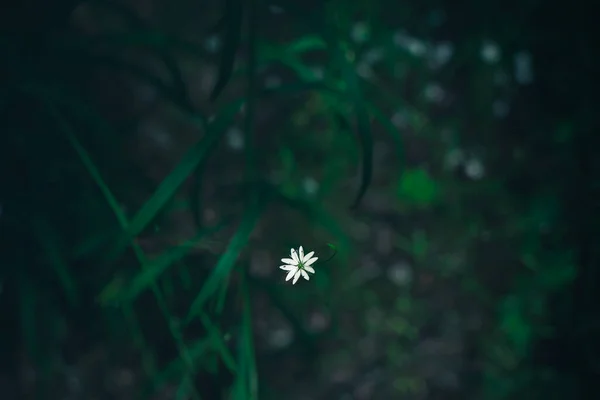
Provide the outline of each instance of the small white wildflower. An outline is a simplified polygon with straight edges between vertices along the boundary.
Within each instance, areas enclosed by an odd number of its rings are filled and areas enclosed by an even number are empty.
[[[298,254],[294,248],[291,249],[291,258],[282,258],[281,261],[286,264],[279,267],[279,268],[286,271],[289,271],[285,280],[288,281],[293,278],[293,285],[297,282],[300,276],[304,276],[304,279],[309,280],[309,276],[307,272],[314,274],[315,270],[311,266],[314,262],[318,260],[318,257],[312,257],[314,254],[314,250],[305,255],[302,246],[299,246]]]

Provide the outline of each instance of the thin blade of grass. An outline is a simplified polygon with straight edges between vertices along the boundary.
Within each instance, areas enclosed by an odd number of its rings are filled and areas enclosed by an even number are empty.
[[[405,161],[405,155],[404,144],[400,133],[396,127],[392,123],[390,118],[385,116],[383,112],[375,105],[368,105],[368,107],[375,120],[380,123],[383,128],[388,132],[394,142],[396,146],[396,150],[400,165],[404,167]]]
[[[205,328],[208,332],[209,339],[212,345],[212,348],[216,350],[219,354],[225,365],[234,375],[237,370],[237,366],[233,356],[227,346],[219,329],[210,319],[205,313],[200,313],[200,319]]]
[[[132,239],[144,230],[173,196],[180,186],[190,175],[212,150],[240,109],[245,100],[241,99],[229,105],[208,127],[207,135],[192,148],[188,152],[174,169],[160,184],[155,192],[132,219],[129,227],[122,237],[118,240],[114,250],[111,253],[107,261],[111,261],[118,257]]]
[[[184,258],[190,250],[196,248],[199,243],[208,235],[215,233],[224,227],[228,223],[226,222],[201,232],[193,238],[178,246],[172,247],[159,256],[157,259],[150,262],[137,274],[127,289],[126,296],[129,300],[135,299],[139,294],[148,289],[150,289],[153,283],[158,281],[159,278],[170,266]]]
[[[257,199],[247,209],[240,225],[236,233],[223,254],[218,261],[212,272],[196,297],[193,301],[186,319],[188,322],[195,317],[201,314],[203,306],[209,297],[216,293],[219,287],[231,272],[239,255],[246,244],[252,232],[262,213],[264,202],[262,199]]]
[[[43,98],[44,102],[49,113],[55,120],[59,128],[65,135],[80,159],[85,168],[91,176],[94,181],[99,188],[116,217],[122,229],[127,229],[128,224],[126,217],[117,200],[105,182],[95,164],[83,146],[77,138],[70,126],[52,103]]]
[[[174,58],[170,55],[166,47],[162,49],[156,48],[160,59],[169,73],[172,79],[172,83],[177,94],[181,98],[183,103],[187,104],[186,109],[193,109],[191,100],[187,90],[187,86],[183,78],[179,65]],[[149,31],[146,22],[135,13],[127,7],[112,0],[95,0],[96,3],[108,9],[116,12],[126,19],[133,27],[145,31]]]
[[[352,63],[347,58],[340,55],[339,59],[342,64],[344,79],[348,86],[348,94],[353,104],[356,121],[356,128],[362,150],[362,168],[361,179],[357,194],[353,203],[350,209],[356,209],[359,205],[367,190],[372,180],[373,169],[373,140],[370,125],[370,117],[361,92],[359,78]]]
[[[356,72],[355,67],[350,60],[349,54],[340,44],[338,29],[330,21],[336,18],[329,18],[331,13],[330,8],[325,4],[320,4],[320,10],[311,14],[306,14],[306,11],[294,6],[295,11],[306,17],[308,22],[316,29],[321,32],[327,47],[331,52],[335,61],[341,69],[346,89],[346,94],[353,105],[356,122],[356,127],[362,151],[362,158],[361,179],[358,190],[353,203],[350,209],[356,209],[359,205],[369,186],[372,180],[373,152],[373,139],[371,134],[369,112],[362,95],[360,84],[360,80]]]
[[[243,276],[241,285],[243,307],[242,330],[242,348],[241,346],[242,357],[245,361],[248,390],[248,399],[253,400],[258,399],[258,376],[254,346],[252,321],[251,302],[250,291],[247,279],[247,272],[245,272]]]
[[[177,358],[168,363],[166,367],[162,371],[155,375],[151,381],[142,390],[142,398],[148,398],[163,388],[170,382],[185,374],[187,367],[185,361],[180,357]],[[211,345],[210,339],[207,338],[196,341],[188,347],[190,357],[194,360],[200,360],[211,350],[210,343]]]
[[[186,94],[176,87],[172,87],[166,83],[160,78],[146,68],[123,60],[118,57],[111,55],[81,55],[77,61],[80,62],[86,62],[92,65],[99,65],[109,67],[119,71],[125,72],[138,79],[147,83],[157,90],[163,97],[182,109],[185,112],[191,114],[196,118],[201,118],[203,122],[206,119],[196,111],[191,101]]]
[[[52,231],[52,229],[47,222],[39,218],[35,218],[32,222],[34,231],[39,241],[63,288],[64,293],[72,306],[77,305],[79,297],[76,282],[69,270],[68,264],[62,253],[59,243],[57,241],[58,234]]]
[[[233,72],[235,63],[235,59],[241,40],[241,36],[243,17],[243,2],[240,0],[226,0],[225,4],[226,22],[226,27],[224,46],[221,55],[219,66],[219,76],[210,96],[210,100],[213,101],[219,96],[229,81]]]
[[[266,189],[274,200],[301,213],[309,220],[315,221],[336,238],[336,242],[340,244],[340,252],[346,252],[349,247],[350,240],[345,231],[329,213],[316,203],[306,200],[292,197],[285,194],[276,187],[267,185]]]
[[[42,95],[42,100],[51,116],[55,119],[59,127],[67,137],[82,161],[84,165],[104,194],[108,203],[115,213],[124,232],[129,228],[127,220],[112,193],[101,177],[95,165],[82,145],[80,144],[70,126],[60,113],[49,100]],[[182,335],[175,327],[163,296],[155,282],[152,285],[152,291],[157,300],[161,312],[167,321],[172,335],[177,344],[182,359],[186,361],[188,367],[191,368],[191,363],[188,350],[183,341]],[[134,253],[143,268],[146,264],[146,259],[145,255],[139,246],[134,241],[133,245]],[[137,323],[137,320],[132,310],[132,306],[130,302],[123,303],[123,310],[131,321]],[[145,367],[151,372],[155,369],[152,354],[147,352],[143,358]],[[142,332],[138,330],[138,337],[144,344]],[[198,397],[196,390],[191,388],[194,398]]]

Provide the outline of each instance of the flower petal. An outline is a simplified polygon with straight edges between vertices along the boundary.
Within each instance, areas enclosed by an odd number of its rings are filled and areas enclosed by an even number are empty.
[[[295,268],[297,268],[296,266],[292,265],[281,265],[279,268],[286,271],[289,271]]]
[[[298,263],[299,262],[292,260],[294,259],[288,258],[282,258],[281,261],[286,264],[293,265],[297,265]]]
[[[303,263],[310,259],[314,254],[316,252],[312,251],[310,252],[303,257],[302,260]]]
[[[299,259],[295,249],[293,247],[291,250],[291,256],[296,263],[297,264],[299,263]]]
[[[291,270],[290,270],[287,275],[285,279],[285,281],[289,281],[298,271],[299,270],[295,268]]]
[[[303,261],[304,257],[304,253],[303,246],[300,246],[299,249],[299,260],[302,261]]]
[[[304,270],[313,274],[315,273],[315,270],[310,266],[306,266],[305,264],[304,269]]]
[[[298,280],[300,276],[302,271],[299,268],[294,276],[294,279],[292,283],[295,284]]]
[[[304,263],[304,267],[309,266],[314,263],[314,262],[318,260],[318,257],[315,257],[305,262]]]
[[[307,280],[309,280],[309,276],[306,271],[302,270],[301,269],[301,273],[303,277]]]

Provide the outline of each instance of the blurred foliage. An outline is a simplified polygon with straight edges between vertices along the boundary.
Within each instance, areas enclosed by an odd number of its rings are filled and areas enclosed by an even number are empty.
[[[130,391],[119,398],[270,399],[290,392],[290,398],[339,398],[351,392],[356,398],[461,398],[494,399],[583,397],[589,383],[584,378],[597,372],[594,336],[597,225],[593,100],[560,85],[571,64],[556,62],[554,69],[528,63],[554,54],[540,38],[551,33],[554,15],[532,0],[516,6],[500,3],[468,14],[463,7],[447,8],[433,1],[417,5],[382,2],[285,2],[275,6],[256,0],[201,4],[94,1],[57,3],[54,8],[31,2],[37,14],[19,8],[6,14],[7,28],[0,36],[2,81],[0,105],[3,134],[0,150],[0,314],[5,355],[0,376],[21,385],[5,395],[17,398],[60,398],[72,389],[59,384],[70,364],[81,368],[98,351],[105,371],[120,366],[134,372]],[[293,286],[284,285],[275,260],[301,244],[321,257],[313,280]],[[147,118],[168,119],[171,138],[180,147],[171,154],[137,159],[152,145],[139,133]],[[262,336],[273,314],[290,328],[295,341],[273,350]],[[141,84],[157,96],[152,107],[138,107],[131,86]],[[116,396],[103,382],[82,396]],[[327,320],[320,332],[305,322],[312,314]],[[585,68],[595,65],[593,57],[571,49],[572,57],[585,57]],[[559,105],[565,95],[579,100],[578,107]],[[198,90],[196,80],[207,78],[209,89]],[[371,348],[364,360],[358,354],[365,342]],[[561,357],[546,356],[562,345]]]

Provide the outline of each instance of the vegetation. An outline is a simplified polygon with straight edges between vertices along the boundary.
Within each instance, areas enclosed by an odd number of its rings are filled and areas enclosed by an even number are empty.
[[[267,3],[256,0],[229,0],[221,4],[194,2],[65,1],[50,5],[32,1],[7,13],[0,43],[2,50],[0,177],[0,318],[4,355],[0,377],[1,398],[356,399],[544,399],[585,398],[595,372],[595,305],[597,220],[593,96],[586,80],[597,62],[588,51],[587,20],[534,2],[453,7],[434,0],[421,3],[323,1]],[[287,282],[279,260],[301,246],[319,257],[309,281]],[[567,27],[563,37],[551,39],[558,14]]]

